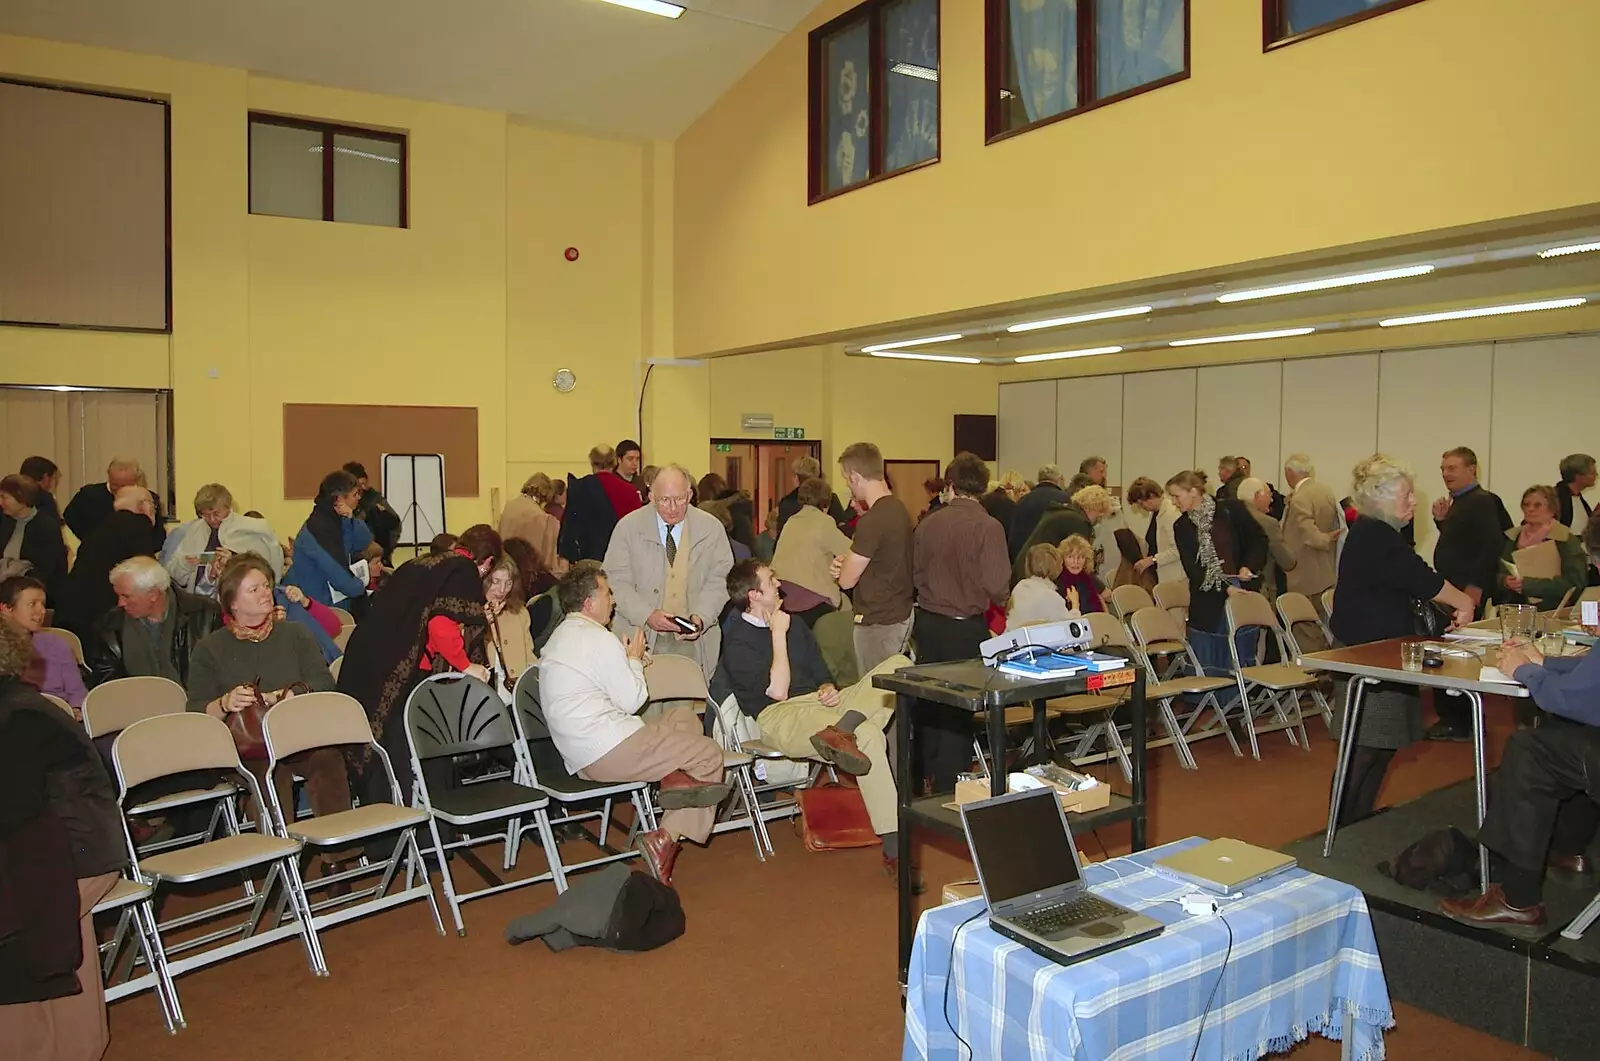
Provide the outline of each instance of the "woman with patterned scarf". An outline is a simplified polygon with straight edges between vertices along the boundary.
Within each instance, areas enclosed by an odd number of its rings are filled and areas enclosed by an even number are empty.
[[[404,795],[409,800],[412,778],[403,718],[405,701],[418,684],[432,673],[455,671],[489,682],[485,645],[486,607],[483,578],[502,556],[502,539],[492,527],[480,524],[467,529],[449,550],[437,555],[419,556],[396,569],[351,634],[340,671],[338,689],[361,702],[371,720],[373,732],[388,754]],[[364,799],[386,801],[392,798],[382,769],[370,769],[371,749],[364,746],[355,762]]]
[[[1189,641],[1208,675],[1226,675],[1233,671],[1227,641],[1226,600],[1235,587],[1256,589],[1257,573],[1265,566],[1268,544],[1265,534],[1240,502],[1230,498],[1214,498],[1205,492],[1205,479],[1196,471],[1184,471],[1172,477],[1165,487],[1182,516],[1174,525],[1174,539],[1190,584]],[[1255,636],[1242,634],[1237,645],[1242,665],[1254,665]]]

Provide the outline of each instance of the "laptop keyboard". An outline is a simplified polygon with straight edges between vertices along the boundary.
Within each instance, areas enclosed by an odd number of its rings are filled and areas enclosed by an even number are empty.
[[[1020,927],[1039,936],[1050,936],[1068,929],[1122,913],[1120,908],[1092,894],[1086,894],[1071,901],[1042,908],[1010,919]]]

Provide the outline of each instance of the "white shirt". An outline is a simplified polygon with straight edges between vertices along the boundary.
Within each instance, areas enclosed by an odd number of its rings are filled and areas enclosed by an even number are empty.
[[[669,533],[672,538],[675,546],[681,546],[683,521],[669,526],[658,513],[656,517],[659,540],[665,549]]]
[[[648,699],[642,661],[628,658],[620,640],[610,630],[579,613],[569,614],[551,636],[540,656],[540,700],[551,736],[569,772],[576,774],[602,757],[645,725],[636,715]]]

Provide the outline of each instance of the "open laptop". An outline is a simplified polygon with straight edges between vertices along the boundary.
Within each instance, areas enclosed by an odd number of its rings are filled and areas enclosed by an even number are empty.
[[[1156,920],[1094,895],[1083,882],[1076,849],[1061,804],[1052,789],[1034,789],[963,804],[961,811],[972,857],[990,914],[989,923],[996,931],[1051,960],[1067,965],[1158,935],[1164,927]]]
[[[1154,864],[1167,873],[1212,892],[1230,893],[1295,867],[1298,863],[1293,856],[1254,846],[1232,838],[1222,838],[1204,843],[1158,860]]]

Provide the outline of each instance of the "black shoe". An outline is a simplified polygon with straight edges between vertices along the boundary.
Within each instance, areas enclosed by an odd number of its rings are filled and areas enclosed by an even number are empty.
[[[1425,738],[1430,741],[1469,743],[1473,740],[1471,732],[1456,729],[1446,722],[1441,721],[1436,723],[1426,731]]]

